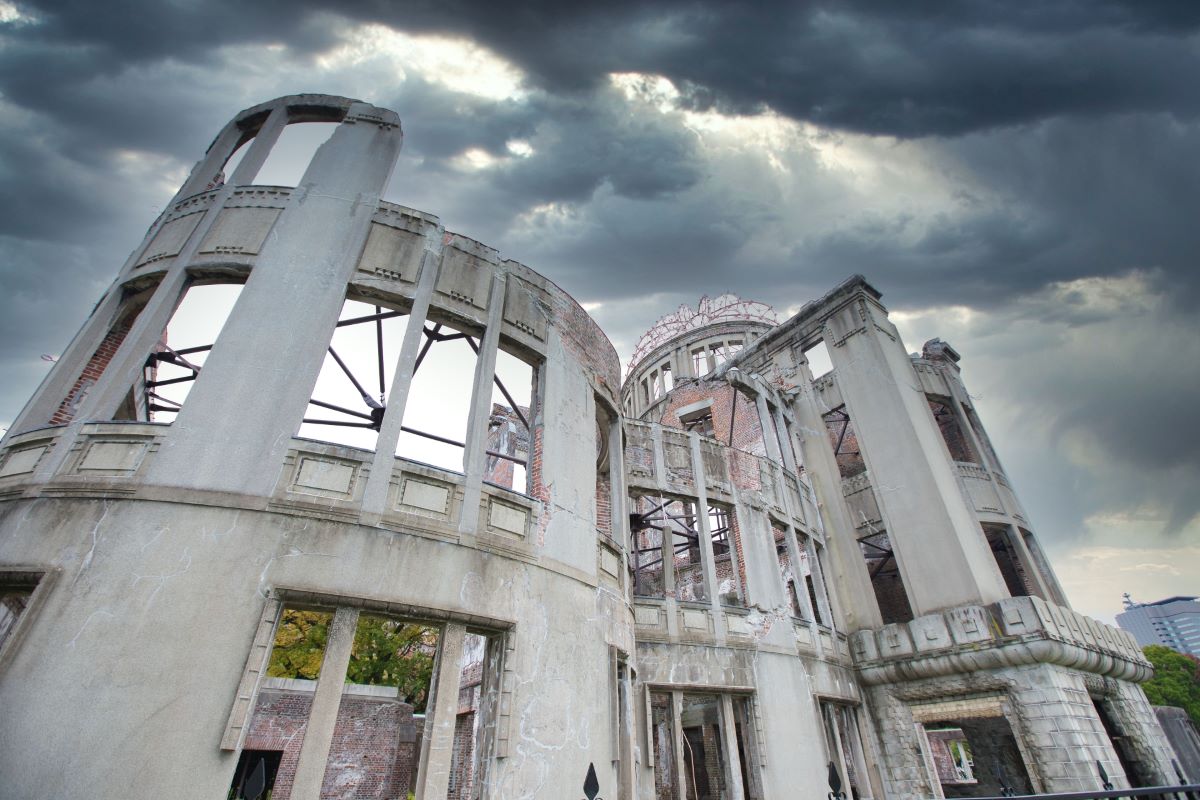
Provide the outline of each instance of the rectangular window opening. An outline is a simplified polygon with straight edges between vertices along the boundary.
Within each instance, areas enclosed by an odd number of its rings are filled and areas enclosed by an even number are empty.
[[[14,640],[21,620],[25,616],[32,601],[34,593],[42,576],[41,573],[14,572],[0,572],[0,653],[2,653],[7,645]]]
[[[234,774],[231,796],[240,797],[250,787],[263,790],[262,796],[289,796],[300,772],[321,777],[321,796],[407,797],[418,789],[421,772],[420,756],[425,714],[433,693],[434,669],[442,636],[441,626],[366,612],[286,606],[275,627],[267,667],[246,726],[241,757]],[[487,637],[467,633],[463,645],[458,694],[437,705],[456,714],[449,798],[468,798],[478,769],[481,694],[487,671],[484,667]],[[299,762],[304,738],[313,733],[311,716],[320,680],[333,680],[342,686],[332,729],[328,760],[319,771]]]
[[[823,700],[819,702],[825,734],[827,752],[842,781],[844,793],[852,800],[866,800],[871,797],[870,783],[866,775],[866,762],[859,733],[856,708]]]
[[[880,530],[859,538],[860,549],[863,555],[879,609],[885,624],[908,622],[914,618],[906,589],[887,532]]]
[[[484,478],[487,482],[525,494],[529,492],[529,467],[534,407],[534,389],[535,371],[532,366],[500,348],[497,352],[496,366],[493,381]]]
[[[946,798],[962,797],[999,796],[1007,788],[1019,794],[1031,794],[1032,787],[1024,761],[1008,720],[1001,716],[967,719],[951,719],[923,723],[924,738],[928,743],[928,754]]]
[[[705,348],[701,347],[691,351],[693,373],[695,377],[700,377],[708,373],[710,370]]]
[[[142,376],[122,410],[123,418],[135,418],[153,422],[172,422],[183,405],[241,292],[243,284],[194,284],[189,286],[154,350],[147,358]]]
[[[320,146],[331,138],[337,127],[336,123],[324,122],[291,123],[284,127],[259,171],[251,180],[258,185],[286,186],[291,187],[298,186],[305,172]]]
[[[722,732],[721,704],[719,695],[684,694],[682,699],[681,725],[682,729],[685,800],[721,800],[729,796],[729,771]]]
[[[953,461],[968,463],[978,463],[951,399],[933,396],[928,396],[927,400],[932,414]]]
[[[803,355],[809,366],[813,379],[816,380],[833,371],[833,367],[828,348],[824,340],[821,340],[803,351]]]
[[[674,382],[670,362],[661,365],[660,370],[659,370],[662,377],[662,382],[665,393],[672,391],[674,387]]]
[[[842,479],[853,477],[866,471],[866,467],[861,452],[855,428],[846,407],[843,405],[822,415],[824,419]]]
[[[1011,596],[1031,596],[1037,594],[1032,577],[1027,572],[1008,526],[983,522],[982,526],[987,542]]]
[[[463,473],[466,435],[471,414],[471,404],[478,358],[479,336],[461,331],[447,324],[427,321],[424,327],[423,339],[410,385],[396,455],[454,472]]]
[[[713,551],[717,585],[717,597],[722,605],[736,607],[745,607],[745,600],[743,589],[745,578],[740,549],[740,532],[732,511],[726,507],[710,504],[708,508],[708,522]]]
[[[297,436],[368,450],[375,448],[405,330],[407,313],[367,302],[346,299],[339,317]]]
[[[698,522],[694,505],[691,501],[658,496],[633,496],[631,500],[630,526],[632,542],[632,564],[635,596],[663,598],[668,592],[680,601],[701,602],[709,598],[702,564]],[[666,565],[669,565],[671,586],[668,586]]]

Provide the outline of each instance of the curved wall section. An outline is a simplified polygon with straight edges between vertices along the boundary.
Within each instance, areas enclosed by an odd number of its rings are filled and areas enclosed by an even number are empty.
[[[610,786],[619,772],[606,738],[587,731],[616,730],[614,654],[633,659],[633,614],[625,600],[621,550],[599,516],[595,453],[603,436],[620,464],[620,444],[597,421],[615,422],[619,364],[609,341],[572,298],[547,279],[471,239],[445,231],[435,216],[378,200],[400,147],[399,121],[392,112],[338,97],[287,97],[242,113],[219,136],[0,447],[0,581],[31,575],[39,587],[21,623],[19,645],[0,654],[0,768],[7,796],[224,797],[263,738],[259,693],[274,633],[296,609],[331,616],[320,680],[299,685],[311,698],[302,748],[283,750],[292,797],[318,797],[323,782],[365,780],[339,749],[339,715],[363,700],[339,698],[356,623],[377,618],[425,624],[437,642],[423,732],[410,748],[411,788],[424,797],[468,796],[572,796],[592,762]],[[346,299],[373,303],[401,321],[403,334],[387,366],[393,376],[370,427],[377,445],[369,450],[297,437]],[[461,472],[395,455],[410,386],[428,330],[452,324],[476,349]],[[147,365],[198,356],[166,350],[168,320],[189,286],[218,280],[246,283],[191,383],[191,392],[165,423],[144,418],[158,377]],[[524,492],[491,483],[497,359],[507,352],[533,371]],[[283,124],[312,118],[340,121],[295,188],[238,183]],[[228,183],[207,187],[230,153],[248,140],[250,149]],[[473,688],[474,739],[463,751],[460,694]],[[75,766],[62,770],[43,759],[48,751],[67,755]]]

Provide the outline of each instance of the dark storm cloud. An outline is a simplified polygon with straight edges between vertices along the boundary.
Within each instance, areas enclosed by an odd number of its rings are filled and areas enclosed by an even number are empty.
[[[1189,80],[1200,68],[1193,37],[1200,21],[1195,3],[1051,2],[884,3],[704,2],[506,3],[478,2],[390,3],[349,1],[330,4],[310,2],[167,4],[153,2],[109,4],[101,15],[90,2],[28,4],[44,22],[19,31],[25,45],[3,55],[4,91],[20,101],[48,108],[55,99],[27,77],[41,47],[64,51],[48,80],[50,86],[96,73],[113,73],[130,65],[168,59],[206,61],[218,44],[283,42],[297,52],[318,52],[336,40],[336,28],[319,12],[333,12],[361,22],[378,22],[411,31],[431,31],[469,36],[526,69],[537,84],[552,91],[594,86],[610,71],[637,70],[662,74],[693,90],[693,101],[742,111],[767,105],[792,116],[847,129],[904,136],[952,134],[1029,121],[1064,113],[1170,110],[1191,117],[1200,101]]]
[[[0,419],[9,419],[45,368],[37,355],[60,350],[172,190],[171,186],[236,110],[281,94],[308,90],[357,95],[401,112],[407,137],[392,199],[440,214],[450,227],[501,249],[553,278],[583,301],[603,302],[598,315],[626,355],[640,329],[683,300],[727,290],[791,304],[818,295],[850,273],[867,273],[893,309],[970,304],[1019,331],[1036,320],[1045,336],[1087,329],[1112,352],[1092,359],[1085,346],[1052,351],[1069,364],[1024,355],[1050,349],[1044,341],[972,334],[979,358],[1026,389],[1004,399],[1043,434],[1034,443],[1008,436],[1028,473],[1023,487],[1045,516],[1048,538],[1067,537],[1090,511],[1148,497],[1178,531],[1196,511],[1197,435],[1190,410],[1200,403],[1200,388],[1171,357],[1196,338],[1200,126],[1193,75],[1200,74],[1200,4],[1181,2],[778,2],[317,2],[91,3],[17,3],[35,22],[0,23],[0,366]],[[829,136],[862,134],[896,137],[895,152],[873,151],[875,160],[925,158],[944,165],[945,182],[959,186],[952,202],[905,209],[885,195],[906,194],[907,186],[884,184],[864,195],[812,153],[801,152],[786,167],[802,198],[774,190],[758,152],[718,153],[682,118],[684,109],[753,113],[765,110],[822,126]],[[524,70],[526,84],[519,98],[491,99],[453,90],[414,69],[390,81],[353,64],[324,75],[317,58],[352,39],[366,21],[411,33],[443,33],[477,42]],[[1138,269],[1161,302],[1153,310],[1075,300],[1055,283],[1094,277],[1118,280]],[[673,110],[622,95],[607,79],[613,71],[664,75],[682,92]],[[1084,438],[1109,460],[1111,473],[1069,462],[1063,452]],[[498,159],[485,170],[464,166],[461,155],[475,149]],[[1155,323],[1170,328],[1177,344],[1155,352]],[[1161,425],[1138,433],[1148,407]],[[515,140],[531,145],[528,158],[511,155]],[[1049,293],[1054,302],[1021,304]]]

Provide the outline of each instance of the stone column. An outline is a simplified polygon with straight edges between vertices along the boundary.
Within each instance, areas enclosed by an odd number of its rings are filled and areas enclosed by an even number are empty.
[[[461,534],[474,534],[478,526],[483,476],[487,457],[485,452],[490,418],[491,401],[505,294],[506,273],[498,270],[493,274],[488,310],[487,326],[480,340],[473,390],[471,409],[465,436],[464,469],[464,493],[459,528]]]
[[[392,382],[387,395],[387,405],[378,436],[370,471],[364,491],[363,510],[365,524],[375,524],[385,512],[395,457],[415,363],[424,339],[423,332],[440,264],[441,244],[439,227],[432,236],[427,236],[420,274]]]
[[[423,765],[416,794],[417,800],[444,800],[447,795],[453,760],[453,739],[457,716],[465,627],[460,623],[448,623],[443,631],[430,694],[419,763]]]
[[[359,614],[357,608],[337,608],[330,625],[326,648],[301,748],[291,794],[292,800],[319,800],[344,685],[344,680],[350,660]]]

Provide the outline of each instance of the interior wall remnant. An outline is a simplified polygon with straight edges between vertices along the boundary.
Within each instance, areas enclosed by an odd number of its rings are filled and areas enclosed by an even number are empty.
[[[716,695],[683,694],[682,700],[681,723],[682,729],[685,796],[687,800],[723,800],[729,796],[729,772],[722,733],[720,696]]]
[[[822,415],[826,425],[841,477],[846,479],[865,472],[866,468],[857,438],[857,434],[852,420],[845,406],[843,405]]]
[[[959,462],[978,463],[970,445],[962,423],[951,399],[937,396],[928,396],[927,400],[932,414],[953,461]]]
[[[914,616],[908,594],[887,531],[877,531],[859,538],[860,549],[866,564],[882,619],[885,624],[908,622],[912,620]]]
[[[1032,794],[1033,789],[1026,766],[1008,720],[1002,716],[964,719],[951,719],[925,723],[924,726],[943,792],[946,798],[965,797],[997,797],[1007,792],[1019,795]],[[967,755],[971,778],[962,778],[952,762],[951,751],[948,741],[965,741],[965,745],[958,746],[958,751]],[[944,781],[943,775],[952,779]],[[940,732],[951,732],[944,736]]]
[[[135,297],[126,297],[116,319],[85,365],[81,373],[48,422],[52,425],[66,424],[73,419],[77,409],[90,388],[99,380],[136,321],[145,305],[150,293],[146,291]],[[131,392],[114,419],[138,419],[144,416],[138,414],[135,402],[135,393]]]
[[[656,800],[681,800],[678,790],[675,747],[676,729],[674,718],[672,693],[668,692],[650,692],[649,706],[652,759]]]

